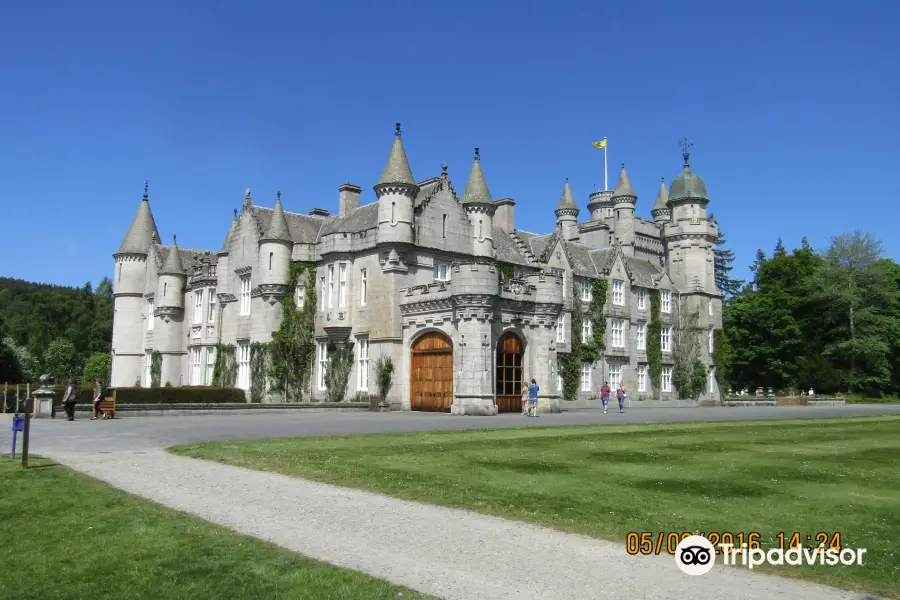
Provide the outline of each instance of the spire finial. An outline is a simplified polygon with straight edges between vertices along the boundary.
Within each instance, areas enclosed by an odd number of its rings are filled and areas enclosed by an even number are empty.
[[[665,177],[663,177],[665,176],[661,177],[661,183],[663,183],[664,185],[665,181]]]
[[[176,234],[173,233],[173,244],[177,244],[177,238]]]
[[[445,179],[447,178],[448,172],[447,174],[448,169],[448,165],[445,161],[442,165],[442,172],[441,177]]]
[[[622,161],[621,166],[621,167],[624,171],[625,167],[625,163],[626,162]]]
[[[238,210],[239,209],[235,208],[233,210],[233,216],[235,220],[237,219],[238,215]]]
[[[145,179],[145,183],[143,196],[143,200],[146,201],[148,200],[148,195],[149,181]]]
[[[474,159],[476,162],[480,162],[480,149],[476,147],[475,150],[475,154]]]
[[[280,203],[281,197],[281,193],[279,189],[276,194],[277,196],[277,201],[279,201]]]
[[[251,190],[248,186],[245,193],[244,204],[247,205],[251,204]]]
[[[395,135],[398,139],[401,138],[401,125],[398,121],[396,124]]]
[[[679,140],[679,144],[682,149],[682,153],[684,160],[684,168],[689,169],[690,165],[689,161],[690,155],[690,150],[693,146],[686,137],[681,140]]]
[[[565,179],[565,183],[567,183],[568,185],[569,179],[567,176]]]

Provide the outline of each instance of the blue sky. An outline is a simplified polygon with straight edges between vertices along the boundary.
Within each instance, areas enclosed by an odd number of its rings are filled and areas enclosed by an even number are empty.
[[[771,252],[779,235],[790,249],[805,235],[818,248],[831,236],[857,228],[879,235],[889,256],[900,257],[896,235],[900,125],[900,46],[890,36],[897,31],[900,4],[886,2],[555,2],[363,2],[325,3],[204,1],[6,3],[0,9],[0,141],[3,234],[0,238],[0,275],[76,286],[113,273],[112,257],[138,207],[145,178],[150,180],[151,206],[165,242],[176,232],[182,246],[218,250],[247,186],[256,203],[271,206],[280,188],[287,210],[304,213],[314,206],[336,210],[340,183],[362,185],[364,204],[374,200],[373,187],[387,158],[395,122],[399,120],[415,178],[437,176],[444,161],[460,194],[477,145],[492,196],[516,198],[518,228],[549,232],[566,176],[586,219],[588,193],[603,183],[603,152],[590,147],[593,140],[608,137],[611,187],[624,160],[639,198],[637,213],[648,218],[661,177],[671,180],[682,167],[677,140],[685,135],[693,142],[692,167],[706,179],[715,212],[738,258],[738,275],[744,275],[758,247]]]

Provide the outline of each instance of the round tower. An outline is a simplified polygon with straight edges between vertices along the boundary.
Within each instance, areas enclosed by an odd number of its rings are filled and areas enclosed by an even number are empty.
[[[635,226],[634,215],[637,198],[629,179],[623,162],[622,167],[616,189],[612,196],[615,219],[615,234],[617,240],[620,244],[625,255],[634,256],[635,236]]]
[[[612,216],[612,198],[613,190],[605,190],[603,191],[596,191],[591,193],[589,202],[587,207],[591,214],[591,221],[603,221]]]
[[[273,288],[263,291],[265,295],[283,296],[290,279],[290,265],[293,243],[281,199],[281,194],[279,190],[276,202],[269,225],[259,242],[259,271],[260,275],[259,284]]]
[[[378,243],[388,242],[412,244],[414,240],[413,217],[414,202],[419,190],[412,175],[401,139],[401,125],[396,123],[395,139],[382,175],[374,188],[378,202]]]
[[[173,244],[168,248],[163,265],[158,274],[158,286],[156,296],[156,312],[160,319],[154,335],[155,349],[162,353],[162,363],[160,384],[164,385],[168,382],[179,386],[182,382],[182,359],[185,354],[183,332],[185,287],[187,276],[184,269],[176,239],[173,234]]]
[[[669,196],[664,177],[663,177],[653,209],[651,211],[655,223],[662,224],[668,221],[671,215],[671,211],[667,204]]]
[[[177,245],[176,236],[173,235],[173,245],[169,248],[163,265],[159,272],[159,279],[156,297],[156,306],[160,309],[164,308],[184,310],[184,291],[186,280],[186,275]]]
[[[480,163],[480,150],[476,147],[473,165],[461,202],[468,216],[472,228],[473,244],[473,254],[478,257],[493,258],[493,218],[496,207],[492,200]]]
[[[133,386],[141,376],[144,357],[143,336],[147,328],[145,318],[154,318],[147,313],[150,305],[144,297],[147,274],[148,256],[154,236],[158,237],[158,231],[149,204],[148,185],[145,181],[143,197],[137,212],[119,249],[113,256],[115,264],[113,301],[115,315],[112,334],[112,364],[110,385],[115,386]]]
[[[577,240],[579,236],[577,218],[580,212],[575,202],[569,184],[567,177],[560,200],[555,212],[557,219],[557,226],[561,229],[564,239],[571,241]]]

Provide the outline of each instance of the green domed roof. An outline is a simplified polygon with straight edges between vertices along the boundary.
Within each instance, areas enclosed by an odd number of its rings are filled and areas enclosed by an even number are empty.
[[[671,202],[683,199],[698,199],[709,200],[706,185],[702,178],[698,175],[690,170],[689,166],[685,166],[684,170],[674,179],[670,187],[668,201]]]

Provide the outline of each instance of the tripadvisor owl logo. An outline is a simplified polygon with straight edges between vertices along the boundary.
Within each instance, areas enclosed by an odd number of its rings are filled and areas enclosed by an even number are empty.
[[[715,550],[713,545],[707,538],[696,535],[692,535],[683,538],[676,548],[675,553],[676,564],[681,571],[688,575],[697,576],[708,573],[713,567],[715,563]]]

